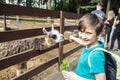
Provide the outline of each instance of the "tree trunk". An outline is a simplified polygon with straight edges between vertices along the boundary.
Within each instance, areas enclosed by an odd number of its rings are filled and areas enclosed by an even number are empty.
[[[108,14],[108,12],[110,9],[111,0],[108,0],[107,4],[106,13],[106,17]]]
[[[47,4],[48,6],[48,10],[51,10],[51,0],[48,0]],[[47,17],[47,22],[50,23],[51,21],[51,17]]]
[[[55,11],[56,9],[56,2],[57,4],[56,0],[55,1]]]
[[[48,0],[47,5],[48,5],[48,9],[51,10],[51,2],[52,1]]]
[[[80,14],[80,9],[81,5],[78,5],[77,10],[77,14]]]

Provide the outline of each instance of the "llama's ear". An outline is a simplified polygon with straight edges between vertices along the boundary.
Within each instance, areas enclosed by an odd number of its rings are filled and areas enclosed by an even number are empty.
[[[54,25],[52,23],[52,27],[51,31],[54,31]]]
[[[47,30],[44,28],[42,30],[44,34],[48,34]]]

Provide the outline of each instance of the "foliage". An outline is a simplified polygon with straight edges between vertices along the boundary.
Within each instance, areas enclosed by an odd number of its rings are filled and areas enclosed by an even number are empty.
[[[24,6],[33,7],[39,7],[40,6],[40,2],[35,0],[25,0],[27,1],[22,1],[22,3]]]
[[[38,0],[9,0],[8,1],[10,4],[21,5],[31,7],[39,7],[40,5],[40,1]],[[7,1],[7,0],[0,0],[0,3],[7,3]]]
[[[72,12],[76,13],[77,12],[77,8],[80,4],[80,0],[69,0],[69,11]]]
[[[7,1],[3,0],[0,0],[0,3],[5,3]]]
[[[63,11],[70,11],[68,10],[69,0],[63,0],[62,5],[63,5],[62,8]]]
[[[81,9],[84,9],[86,11],[93,9],[96,7],[96,3],[101,2],[103,2],[103,0],[90,0],[90,2],[85,5],[81,6]]]
[[[103,0],[91,0],[90,3],[94,3],[103,2]]]
[[[95,6],[89,5],[85,6],[81,6],[81,9],[85,9],[87,12],[91,7],[92,9],[96,7]]]
[[[62,70],[66,71],[70,71],[68,58],[64,58],[62,63],[61,66]]]
[[[117,11],[120,6],[119,7],[120,1],[120,0],[113,0],[115,1],[109,0],[51,0],[51,3],[50,3],[53,10],[60,10],[67,11],[76,13],[76,12],[84,14],[93,10],[94,8],[95,10],[96,3],[101,2],[105,3],[104,4],[104,6],[103,10],[105,13],[106,9],[114,10],[117,15],[118,11]],[[43,6],[44,5],[45,7],[44,8],[49,4],[44,4],[42,3],[46,3],[49,1],[47,0],[0,0],[0,3],[6,3],[6,1],[10,1],[8,2],[12,4],[19,5],[33,7],[37,7],[39,8]],[[109,7],[111,8],[107,8],[107,6],[106,6],[108,2],[109,1],[113,2],[109,4],[111,5]]]
[[[62,0],[62,3],[61,0],[59,0],[58,2],[57,0],[56,10],[69,11],[68,4],[69,6],[69,0]],[[55,4],[53,4],[52,9],[55,10]],[[54,0],[53,3],[55,3]],[[61,10],[61,8],[62,8],[62,9]]]

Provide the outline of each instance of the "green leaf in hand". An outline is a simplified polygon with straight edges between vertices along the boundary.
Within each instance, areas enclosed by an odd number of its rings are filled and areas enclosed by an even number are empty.
[[[62,63],[61,66],[62,70],[66,71],[70,71],[68,58],[64,58]]]

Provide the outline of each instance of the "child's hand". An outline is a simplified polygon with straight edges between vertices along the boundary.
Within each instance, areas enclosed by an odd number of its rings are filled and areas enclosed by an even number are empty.
[[[113,25],[116,27],[116,25],[120,24],[119,23],[119,20],[117,20],[117,16],[114,21]]]
[[[70,35],[70,39],[73,40],[74,38],[74,36],[72,35]]]
[[[107,20],[103,23],[108,24],[109,24],[109,22]]]
[[[72,42],[74,40],[74,36],[72,35],[71,34],[69,38],[70,40],[68,41]]]
[[[72,72],[62,71],[63,77],[64,75],[65,80],[76,80],[72,77],[74,77],[75,73]],[[74,75],[73,76],[73,74],[74,74]]]
[[[79,78],[74,72],[70,71],[71,72],[63,71],[62,70],[63,77],[64,75],[65,80],[82,80],[80,79]]]

